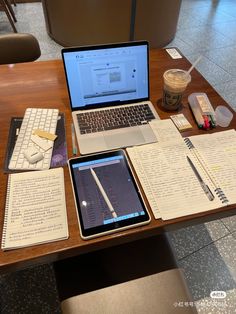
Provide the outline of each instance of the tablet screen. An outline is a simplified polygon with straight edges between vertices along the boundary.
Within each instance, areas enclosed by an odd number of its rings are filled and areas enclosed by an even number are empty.
[[[137,224],[141,224],[149,222],[150,218],[134,179],[124,152],[120,150],[101,154],[73,159],[72,158],[69,162],[75,197],[81,230],[83,237],[97,236],[101,233],[108,232],[112,232],[118,229],[126,227],[131,227]]]

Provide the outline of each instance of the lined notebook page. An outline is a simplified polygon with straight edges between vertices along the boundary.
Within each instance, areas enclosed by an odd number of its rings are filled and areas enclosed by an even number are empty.
[[[159,212],[155,197],[153,193],[153,190],[151,186],[151,183],[146,172],[145,171],[145,164],[143,168],[143,164],[140,159],[140,155],[138,147],[134,147],[132,148],[128,148],[128,153],[129,155],[138,177],[145,194],[148,200],[150,206],[152,210],[153,214],[156,219],[161,218],[160,212]]]
[[[209,210],[223,206],[217,196],[213,201],[209,201],[200,184],[189,164],[186,157],[190,155],[190,151],[184,142],[182,137],[175,136],[174,133],[178,132],[172,122],[170,124],[165,122],[159,128],[158,123],[166,120],[159,120],[155,125],[155,133],[159,142],[127,149],[128,153],[133,164],[148,200],[151,194],[150,205],[153,211],[155,218],[161,216],[163,220],[170,219],[191,214]],[[160,140],[160,133],[163,138]]]
[[[236,203],[236,130],[228,130],[211,134],[201,135],[189,137],[195,148],[205,161],[207,166],[207,170],[215,180],[218,183],[231,204]]]
[[[132,158],[132,163],[138,176],[147,198],[155,218],[157,219],[161,217],[151,184],[145,168],[143,166],[140,157],[140,149],[137,147],[127,149],[131,158]],[[159,142],[182,141],[182,137],[170,119],[166,119],[162,120],[154,120],[149,123],[151,127]],[[148,150],[151,146],[147,145],[146,150]],[[146,146],[142,146],[144,151]]]
[[[9,175],[7,196],[6,200],[5,215],[2,240],[2,250],[11,249],[53,241],[68,238],[68,230],[66,209],[64,183],[64,174],[62,168],[49,169],[51,170],[19,173]]]
[[[162,120],[153,120],[149,122],[149,124],[151,127],[159,143],[176,142],[182,142],[183,139],[180,133],[174,124],[171,119],[166,119]]]

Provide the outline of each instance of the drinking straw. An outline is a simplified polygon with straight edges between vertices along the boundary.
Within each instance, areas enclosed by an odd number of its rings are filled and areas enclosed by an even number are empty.
[[[203,56],[199,56],[197,59],[192,65],[186,73],[186,75],[190,74],[190,73],[200,60],[202,57]]]

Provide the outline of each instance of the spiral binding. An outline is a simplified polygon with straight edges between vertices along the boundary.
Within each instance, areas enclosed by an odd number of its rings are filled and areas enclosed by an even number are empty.
[[[221,188],[216,188],[215,190],[216,194],[219,198],[221,200],[222,204],[230,202],[229,201],[228,199],[222,190]],[[184,140],[188,148],[191,149],[195,148],[190,139],[188,138],[184,138]],[[207,166],[206,169],[204,169],[206,172],[206,173],[210,173],[209,169],[208,168]],[[216,183],[213,182],[213,178],[210,177],[211,181],[215,184],[216,187]],[[205,164],[204,167],[205,168]]]
[[[10,191],[10,187],[11,175],[9,175],[8,180],[7,186],[6,199],[5,210],[3,226],[2,238],[2,242],[1,246],[3,250],[5,247],[6,233],[7,225],[8,215],[9,203]]]
[[[216,188],[215,191],[220,200],[221,200],[222,204],[230,202],[229,201],[228,199],[222,190],[221,188]]]
[[[194,146],[189,138],[184,138],[184,140],[188,148],[190,149],[194,148]]]

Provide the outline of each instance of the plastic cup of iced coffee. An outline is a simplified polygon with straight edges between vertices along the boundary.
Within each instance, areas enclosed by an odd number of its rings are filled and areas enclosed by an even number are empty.
[[[171,69],[166,71],[165,71],[163,75],[164,83],[163,93],[162,106],[167,110],[177,110],[181,105],[182,97],[187,87],[191,80],[191,75],[184,70],[180,69]]]

